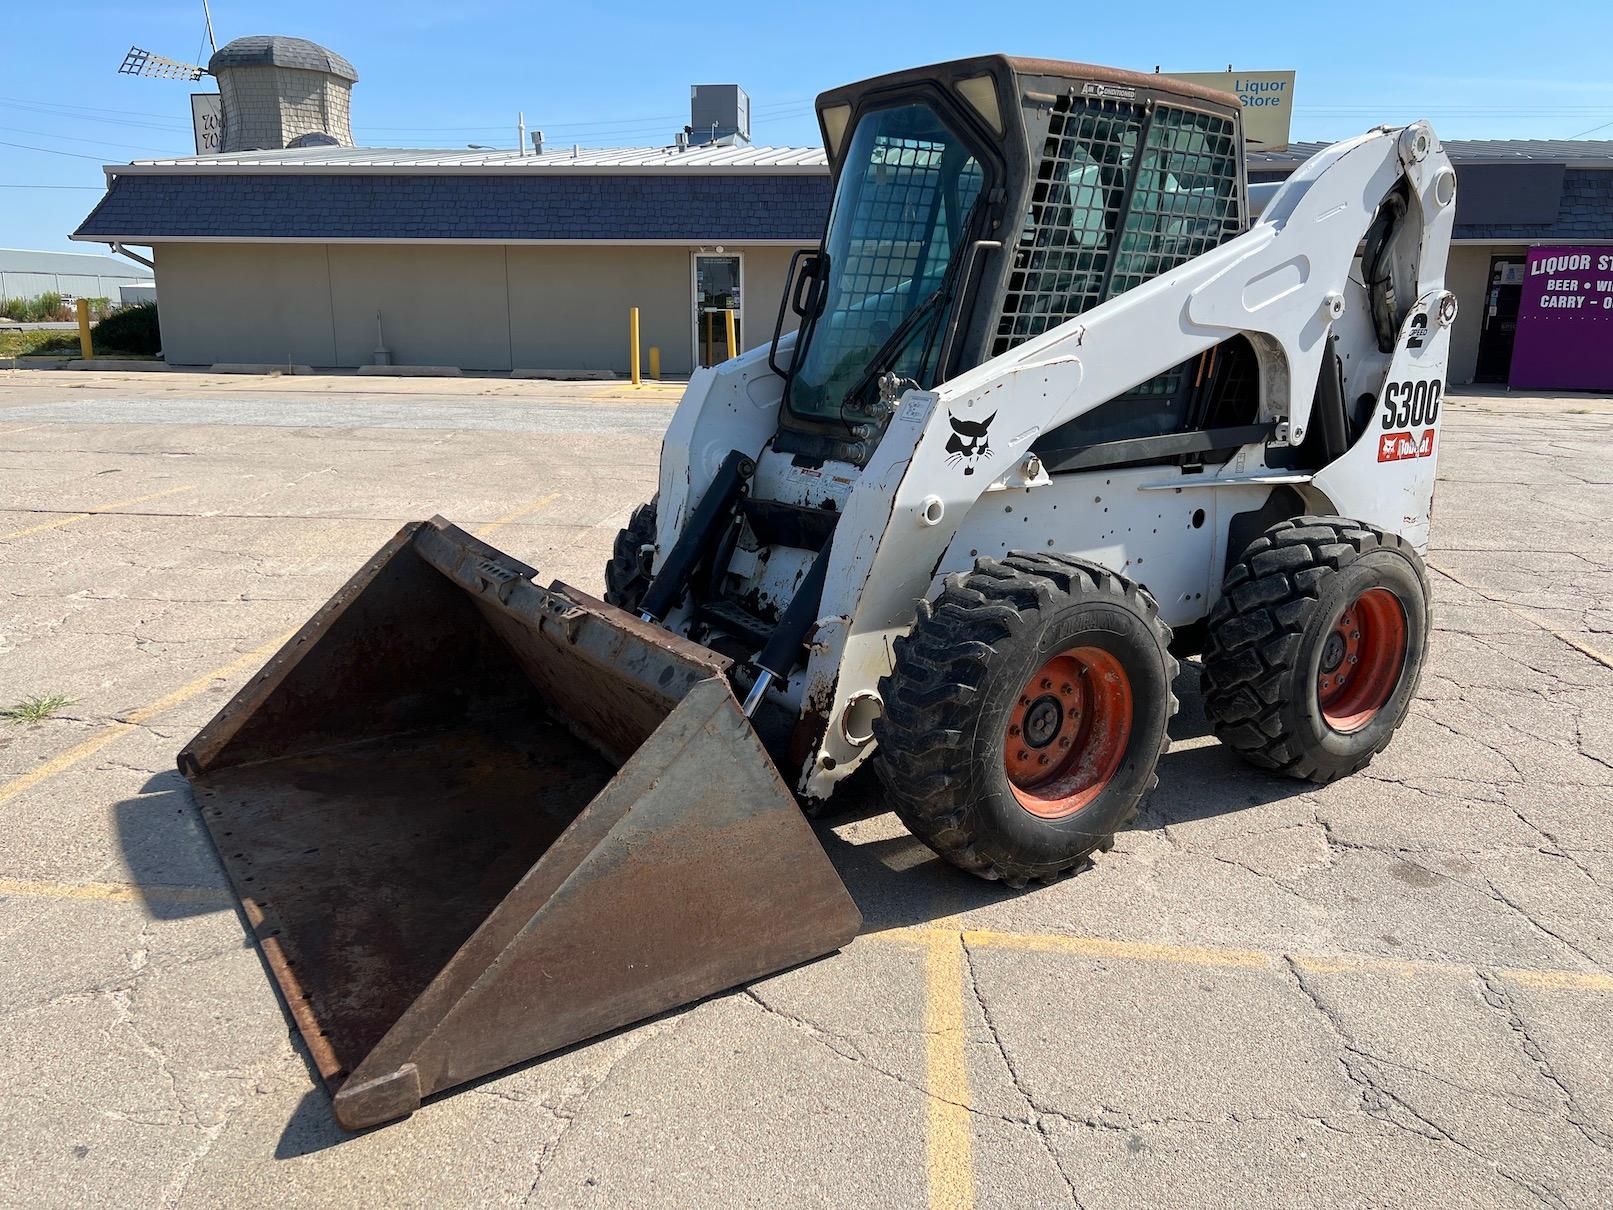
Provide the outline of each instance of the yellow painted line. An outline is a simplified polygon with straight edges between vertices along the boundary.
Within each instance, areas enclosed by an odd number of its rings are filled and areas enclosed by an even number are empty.
[[[1425,976],[1472,976],[1480,967],[1471,964],[1397,959],[1346,953],[1325,954],[1285,953],[1230,947],[1211,947],[1047,933],[1025,933],[964,928],[959,935],[968,946],[1188,966],[1273,970],[1288,960],[1303,970],[1320,974],[1361,973],[1383,974],[1409,980]],[[1523,968],[1487,968],[1503,980],[1539,990],[1613,992],[1613,973]],[[866,940],[928,946],[937,930],[933,928],[896,928],[864,935]]]
[[[1268,967],[1272,965],[1272,955],[1250,950],[1203,947],[1153,942],[1126,941],[1056,934],[1031,934],[1009,933],[986,930],[967,930],[962,934],[966,944],[1072,954],[1088,957],[1104,957],[1189,965],[1228,967]]]
[[[1588,973],[1554,970],[1536,970],[1516,968],[1496,969],[1495,974],[1501,978],[1532,989],[1558,991],[1590,991],[1613,992],[1613,975],[1602,973]]]
[[[84,740],[31,770],[0,785],[0,806],[52,777],[78,764],[147,721],[205,691],[216,681],[260,664],[283,645],[296,632],[288,632],[152,702],[106,723]]]
[[[1430,563],[1431,568],[1447,578],[1487,600],[1502,607],[1516,616],[1540,628],[1567,645],[1607,668],[1613,669],[1613,657],[1584,642],[1577,637],[1558,628],[1548,619],[1525,608],[1518,606],[1463,579],[1447,569]]]
[[[180,885],[164,885],[141,886],[117,883],[62,883],[49,881],[8,879],[0,878],[0,896],[117,902],[150,902],[228,906],[234,902],[234,897],[224,889]]]
[[[491,533],[503,527],[523,519],[536,513],[560,497],[563,493],[555,492],[544,496],[532,503],[497,519],[481,528],[484,534]]]
[[[930,1092],[927,1137],[927,1166],[929,1205],[936,1210],[969,1210],[974,1200],[969,1079],[965,1059],[963,945],[958,931],[939,920],[934,927],[922,930],[926,946],[926,985],[925,1006],[927,1083]]]
[[[193,490],[194,485],[185,485],[142,496],[103,504],[83,512],[57,517],[48,522],[0,535],[0,541],[18,538],[76,523],[83,520],[115,510]]]

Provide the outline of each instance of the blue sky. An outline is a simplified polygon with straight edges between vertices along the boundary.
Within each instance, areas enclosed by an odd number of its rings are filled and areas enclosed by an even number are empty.
[[[1350,4],[1070,4],[813,2],[710,5],[390,1],[214,0],[218,42],[246,34],[279,33],[311,38],[350,58],[360,73],[353,104],[355,138],[370,146],[514,146],[517,110],[554,145],[662,145],[686,120],[691,82],[738,82],[752,96],[754,141],[776,145],[818,142],[810,100],[821,89],[900,67],[995,50],[1150,70],[1296,69],[1295,139],[1335,139],[1377,124],[1428,116],[1445,137],[1571,137],[1603,126],[1591,137],[1613,137],[1613,4],[1601,1]],[[51,4],[48,37],[11,29],[0,43],[0,246],[71,250],[67,235],[99,197],[102,163],[192,152],[188,94],[213,85],[121,77],[115,70],[132,43],[172,58],[206,62],[201,0]],[[1034,28],[982,29],[982,20],[996,13],[1026,14]],[[46,12],[36,4],[28,26]]]

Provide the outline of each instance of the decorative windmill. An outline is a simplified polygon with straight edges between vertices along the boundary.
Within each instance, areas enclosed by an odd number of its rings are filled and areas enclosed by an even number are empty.
[[[210,13],[204,0],[208,42],[214,49],[206,67],[172,59],[132,46],[118,73],[142,77],[196,81],[209,74],[219,81],[219,93],[191,94],[198,153],[222,153],[328,145],[351,146],[350,91],[358,73],[345,58],[304,39],[275,35],[256,35],[236,39],[219,49],[214,38]]]
[[[138,47],[131,47],[118,71],[121,74],[152,78],[180,79],[190,81],[198,81],[209,69],[197,65],[174,60],[152,53]],[[216,53],[217,49],[208,0],[202,0],[207,39],[211,50]]]
[[[192,81],[199,80],[208,71],[204,67],[167,58],[136,47],[131,47],[117,73],[143,77],[177,79]]]

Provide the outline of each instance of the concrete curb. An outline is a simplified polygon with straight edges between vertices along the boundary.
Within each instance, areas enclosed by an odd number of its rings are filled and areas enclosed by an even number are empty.
[[[511,379],[540,379],[560,381],[616,381],[624,379],[625,375],[610,370],[588,371],[569,371],[531,368],[518,368],[511,371],[509,375]]]
[[[450,366],[405,365],[367,365],[356,368],[358,375],[401,377],[463,377],[463,371],[460,367]]]
[[[165,362],[128,359],[106,358],[68,360],[64,368],[72,370],[105,371],[167,372],[171,367]]]
[[[58,370],[66,367],[70,359],[66,357],[38,356],[30,354],[11,358],[4,358],[5,368],[12,370]]]
[[[216,363],[211,366],[209,372],[224,374],[250,374],[273,375],[278,374],[309,375],[314,372],[311,366],[299,364],[243,363]]]

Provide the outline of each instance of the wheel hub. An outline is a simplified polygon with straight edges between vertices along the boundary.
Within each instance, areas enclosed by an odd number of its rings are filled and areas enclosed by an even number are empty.
[[[1376,587],[1365,590],[1344,609],[1323,642],[1317,679],[1317,701],[1324,720],[1335,732],[1348,733],[1366,726],[1385,705],[1399,681],[1404,666],[1407,644],[1407,627],[1404,609],[1396,596],[1386,588]]]
[[[1116,656],[1097,647],[1079,647],[1055,656],[1038,669],[1025,684],[1013,709],[1004,739],[1004,766],[1015,797],[1027,811],[1042,818],[1057,819],[1073,814],[1095,799],[1112,780],[1122,761],[1130,737],[1133,707],[1130,680]]]
[[[1322,667],[1325,672],[1334,672],[1344,660],[1347,648],[1346,639],[1336,630],[1329,634],[1324,646],[1322,654]]]
[[[1025,712],[1024,737],[1027,744],[1034,748],[1044,748],[1056,738],[1064,723],[1065,712],[1058,698],[1051,694],[1045,694],[1035,700]]]

